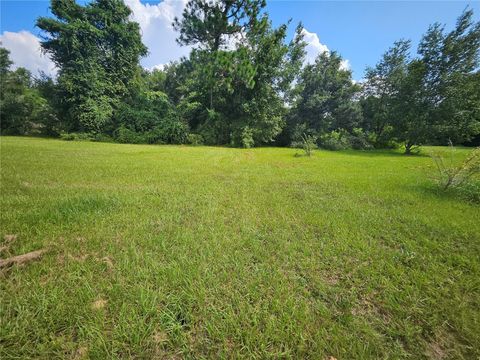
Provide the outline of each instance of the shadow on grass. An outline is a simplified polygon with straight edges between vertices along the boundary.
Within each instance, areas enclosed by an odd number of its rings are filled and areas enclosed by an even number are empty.
[[[419,157],[421,158],[430,156],[427,154],[405,154],[401,151],[397,150],[355,150],[351,149],[347,150],[331,150],[319,148],[312,152],[312,156],[309,156],[304,153],[298,152],[293,153],[292,156],[296,158],[308,157],[312,157],[316,153],[325,153],[343,155],[348,155],[360,157],[374,158],[379,157],[384,157],[407,158],[414,158]]]
[[[24,215],[24,222],[30,224],[35,225],[41,223],[55,224],[60,225],[75,222],[89,222],[92,217],[98,217],[111,212],[119,206],[120,202],[117,198],[101,195],[85,195],[83,196],[78,196],[61,199],[42,209],[33,209]]]
[[[333,150],[319,149],[322,151],[327,151],[331,153],[348,154],[348,155],[366,157],[374,158],[377,157],[384,157],[407,158],[419,158],[430,157],[427,153],[422,152],[413,154],[406,154],[402,151],[404,150],[388,149],[362,150],[339,150],[337,151]]]

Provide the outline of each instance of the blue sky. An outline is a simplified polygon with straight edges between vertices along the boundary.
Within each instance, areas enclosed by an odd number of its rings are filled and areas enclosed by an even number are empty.
[[[406,1],[378,1],[374,2],[352,1],[275,1],[269,0],[267,9],[274,24],[278,25],[292,18],[291,34],[299,20],[303,23],[307,32],[306,39],[310,42],[309,51],[311,59],[317,53],[326,49],[338,51],[348,62],[348,66],[352,69],[354,79],[358,80],[363,77],[365,67],[376,63],[384,51],[396,40],[401,38],[412,39],[414,47],[430,23],[437,22],[445,24],[448,30],[453,27],[458,16],[467,6],[475,10],[475,20],[480,21],[480,1],[428,1],[424,2]],[[0,30],[2,44],[11,50],[13,60],[35,72],[36,68],[49,67],[48,59],[37,59],[39,30],[34,27],[35,19],[39,16],[49,15],[49,2],[41,0],[32,1],[12,0],[1,0],[1,19]],[[170,27],[171,17],[180,15],[186,0],[145,1],[141,0],[124,0],[132,9],[136,20],[141,24],[144,41],[150,49],[150,56],[142,61],[143,65],[150,68],[166,63],[188,53],[188,49],[178,47],[174,41],[176,35]]]

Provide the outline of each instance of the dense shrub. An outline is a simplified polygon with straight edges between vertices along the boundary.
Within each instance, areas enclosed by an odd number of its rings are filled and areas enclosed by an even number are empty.
[[[145,133],[146,142],[152,144],[156,143],[179,144],[183,144],[187,142],[188,128],[186,124],[182,122],[179,118],[174,116],[163,119],[152,131]]]
[[[361,128],[354,128],[352,132],[349,137],[349,141],[352,148],[358,150],[368,150],[373,149],[373,146],[371,142],[371,138],[369,138],[368,134],[364,132]]]
[[[458,188],[458,190],[461,196],[468,201],[476,203],[480,203],[480,180],[475,180],[477,181],[471,181],[466,183]]]
[[[320,147],[329,150],[343,150],[351,148],[351,144],[349,140],[349,136],[347,132],[342,130],[336,130],[329,133],[322,134],[319,138],[318,142]]]
[[[181,144],[187,142],[188,128],[185,122],[180,119],[176,109],[170,101],[165,93],[158,91],[149,91],[145,92],[140,92],[136,94],[132,104],[125,103],[120,105],[115,116],[115,121],[119,124],[117,128],[114,132],[114,137],[117,142],[126,143],[169,144]]]
[[[186,143],[192,145],[196,146],[205,144],[204,143],[204,140],[202,136],[199,134],[190,133],[187,135],[187,139]]]
[[[97,132],[102,130],[105,125],[111,118],[113,113],[112,100],[107,96],[103,96],[95,99],[88,99],[81,103],[76,110],[72,112],[71,116],[78,119],[80,125],[80,129]]]
[[[242,131],[241,134],[241,146],[244,148],[250,148],[254,146],[254,142],[253,135],[254,134],[253,129],[248,126],[245,126]]]
[[[227,144],[227,137],[222,135],[222,123],[224,123],[223,119],[220,113],[213,110],[206,110],[205,115],[207,120],[199,126],[197,131],[201,135],[204,140],[205,144],[210,145]]]
[[[384,129],[380,135],[379,135],[372,131],[368,133],[368,140],[370,144],[372,144],[374,148],[379,149],[398,149],[401,145],[397,142],[396,142],[393,134],[394,130],[392,126],[386,125]]]
[[[94,139],[95,137],[96,136],[90,133],[66,133],[64,132],[60,134],[60,138],[63,140],[68,141],[90,141]]]
[[[122,125],[116,130],[114,138],[116,142],[123,143],[137,144],[146,142],[145,138],[144,138],[138,133]]]
[[[114,139],[110,136],[102,133],[98,133],[93,135],[92,134],[91,141],[98,142],[114,142]]]

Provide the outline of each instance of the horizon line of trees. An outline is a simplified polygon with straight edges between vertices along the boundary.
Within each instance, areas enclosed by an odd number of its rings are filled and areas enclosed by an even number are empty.
[[[245,148],[264,145],[297,146],[307,137],[326,149],[365,149],[404,146],[407,154],[423,144],[463,144],[480,140],[480,23],[473,20],[473,10],[467,9],[460,15],[453,30],[448,32],[438,23],[431,25],[421,39],[416,52],[412,54],[410,40],[398,40],[387,50],[375,67],[367,68],[364,83],[354,83],[351,71],[342,67],[342,57],[336,52],[322,52],[312,64],[305,64],[305,44],[301,23],[297,26],[292,41],[286,40],[289,23],[274,27],[265,9],[266,0],[190,0],[181,17],[172,24],[179,34],[177,41],[181,45],[194,47],[189,56],[169,64],[162,70],[147,71],[140,66],[140,59],[149,52],[141,40],[139,25],[130,20],[131,10],[120,0],[95,0],[82,7],[73,0],[51,0],[52,17],[40,17],[35,24],[46,33],[41,46],[58,67],[58,76],[54,78],[43,75],[35,79],[25,68],[12,69],[8,50],[0,47],[0,130],[3,135],[41,135],[126,143],[227,145]]]

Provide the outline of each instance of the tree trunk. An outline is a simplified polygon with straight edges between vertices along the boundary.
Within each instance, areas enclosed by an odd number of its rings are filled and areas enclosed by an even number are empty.
[[[407,155],[411,155],[411,152],[413,145],[411,142],[407,141],[405,144],[405,154]]]

